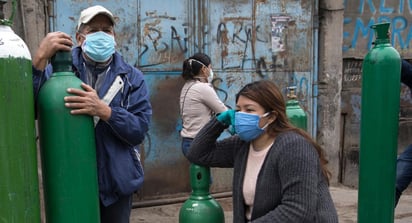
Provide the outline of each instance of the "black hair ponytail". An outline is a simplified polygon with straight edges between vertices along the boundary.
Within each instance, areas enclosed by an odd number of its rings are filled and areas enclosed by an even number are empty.
[[[195,79],[195,76],[199,75],[199,74],[201,70],[204,66],[208,67],[211,63],[211,60],[209,56],[203,53],[197,53],[192,56],[185,60],[184,60],[183,64],[183,68],[181,76],[186,80]]]

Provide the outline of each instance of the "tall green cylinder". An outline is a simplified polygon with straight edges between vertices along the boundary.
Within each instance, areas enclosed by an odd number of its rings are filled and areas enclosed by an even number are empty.
[[[288,88],[289,93],[288,91],[287,97],[288,99],[286,103],[286,114],[290,122],[296,127],[306,131],[307,129],[307,116],[305,112],[300,106],[295,93],[296,88],[297,87],[293,86]]]
[[[16,35],[10,27],[5,25],[0,25],[0,138],[0,222],[27,223],[40,223],[40,207],[38,181],[36,144],[32,74],[30,53],[27,46],[20,37]]]
[[[81,89],[81,80],[77,78],[71,70],[71,52],[58,52],[52,59],[52,63],[54,72],[41,88],[38,98],[38,115],[43,174],[44,192],[45,199],[46,219],[48,223],[100,223],[98,191],[95,137],[94,130],[94,125],[92,117],[87,115],[71,115],[69,109],[64,106],[64,97],[69,95],[67,92],[67,87]]]
[[[180,210],[179,217],[179,223],[223,223],[225,222],[223,209],[217,201],[211,196],[209,192],[210,180],[210,168],[201,166],[195,164],[191,164],[190,169],[190,179],[192,190],[192,192],[188,200],[186,200]]]
[[[391,45],[388,36],[390,23],[380,23],[370,27],[375,30],[376,38],[373,47],[364,58],[362,70],[361,126],[359,177],[358,204],[358,223],[380,223],[378,222],[387,223],[394,221],[394,206],[396,166],[398,123],[400,100],[400,81],[401,61],[399,53]]]

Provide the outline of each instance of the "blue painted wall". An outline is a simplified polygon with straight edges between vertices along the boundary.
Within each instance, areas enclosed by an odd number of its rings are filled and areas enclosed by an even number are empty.
[[[139,193],[138,200],[148,200],[165,197],[173,197],[190,192],[188,167],[189,163],[181,153],[179,131],[181,127],[179,115],[178,100],[183,81],[180,77],[181,68],[183,60],[194,53],[201,51],[210,55],[215,76],[213,83],[220,98],[230,107],[234,107],[234,96],[243,85],[255,80],[268,79],[275,81],[286,94],[286,87],[296,84],[298,97],[302,107],[308,112],[310,130],[314,119],[313,110],[317,107],[313,103],[313,68],[318,59],[313,57],[314,35],[313,24],[314,6],[312,1],[243,0],[201,0],[197,1],[187,0],[142,0],[128,1],[124,0],[104,1],[60,1],[54,0],[54,16],[50,19],[52,30],[59,30],[72,34],[73,38],[78,16],[83,8],[99,3],[111,10],[117,18],[116,35],[117,47],[127,61],[143,71],[151,92],[151,100],[153,107],[153,122],[144,144],[144,163],[146,174],[146,180],[143,188]],[[231,191],[231,169],[213,169],[212,173],[213,177],[212,192]]]
[[[374,34],[370,27],[373,24],[383,22],[391,22],[391,38],[393,46],[400,52],[403,57],[412,58],[412,51],[409,50],[412,38],[411,20],[412,18],[412,0],[345,0],[345,7],[344,28],[343,39],[344,37],[343,49],[345,58],[352,57],[363,59],[363,57],[371,47],[374,38]]]

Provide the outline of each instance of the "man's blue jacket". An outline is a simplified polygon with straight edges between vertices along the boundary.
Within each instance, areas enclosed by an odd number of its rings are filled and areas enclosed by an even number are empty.
[[[411,64],[407,61],[403,59],[402,58],[401,71],[401,82],[408,86],[412,91],[412,64]]]
[[[149,93],[142,72],[126,63],[120,54],[116,52],[110,65],[110,69],[98,93],[100,98],[103,98],[117,76],[120,75],[123,80],[124,84],[123,88],[118,92],[109,105],[112,109],[111,118],[107,121],[100,120],[95,128],[98,177],[100,200],[106,206],[110,205],[117,201],[120,196],[132,194],[140,188],[143,182],[143,169],[140,161],[139,146],[143,141],[148,131],[151,119],[152,109],[149,99]],[[73,71],[83,82],[87,83],[87,75],[85,63],[80,47],[76,47],[72,51],[73,65]],[[44,72],[37,70],[33,67],[33,76],[34,92],[36,100],[41,87],[52,74],[52,68],[49,63]]]

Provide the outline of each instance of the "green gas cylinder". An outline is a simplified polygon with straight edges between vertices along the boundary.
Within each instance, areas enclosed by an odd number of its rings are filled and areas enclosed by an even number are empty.
[[[223,209],[217,201],[211,196],[209,192],[210,180],[210,168],[193,164],[191,164],[190,169],[190,179],[192,190],[192,192],[188,200],[186,200],[180,210],[179,217],[179,223],[223,223],[225,222]]]
[[[305,112],[300,106],[295,93],[296,87],[297,86],[290,86],[292,87],[288,87],[288,92],[287,97],[288,99],[286,103],[286,113],[289,120],[294,126],[302,129],[306,131],[307,129],[307,116]]]
[[[399,109],[400,103],[400,83],[401,59],[399,54],[396,49],[391,46],[388,34],[390,23],[381,23],[370,26],[375,31],[376,37],[373,48],[368,52],[364,59],[362,69],[361,125],[360,146],[359,179],[358,202],[358,223],[367,223],[372,222],[376,223],[383,222],[388,223],[394,221],[394,216],[396,165],[398,130]]]
[[[3,5],[6,1],[0,0],[0,222],[27,223],[40,223],[40,205],[37,168],[36,140],[32,76],[31,61],[31,56],[28,48],[24,41],[18,36],[14,32],[11,28],[11,20],[4,19],[3,9]]]
[[[75,76],[71,69],[72,65],[71,52],[57,52],[51,61],[53,68],[53,73],[50,78],[46,81],[40,90],[38,98],[38,116],[44,188],[46,219],[48,223],[100,223],[97,175],[96,152],[93,117],[86,115],[71,115],[70,110],[64,106],[64,97],[69,95],[67,92],[67,87],[81,89],[81,85],[82,81]]]

